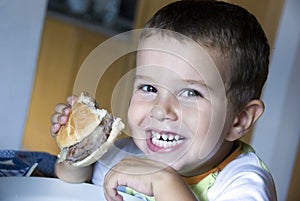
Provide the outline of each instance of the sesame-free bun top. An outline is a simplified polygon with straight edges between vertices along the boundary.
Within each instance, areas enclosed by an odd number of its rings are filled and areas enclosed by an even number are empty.
[[[61,148],[65,147],[69,147],[81,141],[86,137],[92,133],[100,123],[102,119],[107,113],[107,111],[103,109],[99,109],[95,107],[95,100],[90,97],[86,94],[82,93],[71,109],[67,123],[61,127],[59,131],[56,136],[56,141],[59,147]]]

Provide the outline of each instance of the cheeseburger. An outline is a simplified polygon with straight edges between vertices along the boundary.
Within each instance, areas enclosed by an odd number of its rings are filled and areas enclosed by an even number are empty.
[[[85,92],[82,92],[73,106],[72,106],[67,123],[61,127],[56,137],[56,141],[61,150],[59,156],[59,162],[66,161],[75,166],[86,166],[95,162],[112,146],[120,132],[124,129],[124,125],[120,118],[115,117],[104,109],[99,109],[96,101]]]

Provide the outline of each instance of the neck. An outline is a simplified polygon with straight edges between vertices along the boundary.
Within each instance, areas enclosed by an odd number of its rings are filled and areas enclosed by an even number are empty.
[[[210,159],[208,159],[201,165],[197,168],[194,169],[187,172],[182,172],[181,175],[184,176],[193,176],[201,174],[206,172],[216,167],[232,153],[234,146],[234,142],[228,141],[224,141],[216,152],[212,152],[209,156],[206,157]]]

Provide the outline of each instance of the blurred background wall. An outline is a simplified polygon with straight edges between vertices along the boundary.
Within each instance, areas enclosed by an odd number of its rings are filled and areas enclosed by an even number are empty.
[[[285,0],[275,41],[273,48],[273,53],[271,59],[269,77],[263,93],[263,97],[266,107],[264,114],[258,122],[255,128],[251,143],[259,154],[269,167],[273,175],[277,188],[279,201],[284,200],[292,201],[300,199],[299,184],[300,180],[299,169],[300,165],[298,148],[300,132],[300,81],[299,77],[300,73],[300,26],[299,22],[300,18],[300,0]],[[287,191],[290,186],[290,192]]]

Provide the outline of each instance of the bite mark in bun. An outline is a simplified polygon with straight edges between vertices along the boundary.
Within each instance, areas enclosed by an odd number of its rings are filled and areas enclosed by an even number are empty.
[[[67,123],[61,127],[56,137],[56,141],[61,150],[59,156],[59,162],[66,161],[75,166],[87,166],[97,161],[114,143],[120,133],[125,127],[120,118],[115,117],[104,109],[99,109],[96,101],[85,92],[83,92],[78,98],[74,105],[72,106]]]

